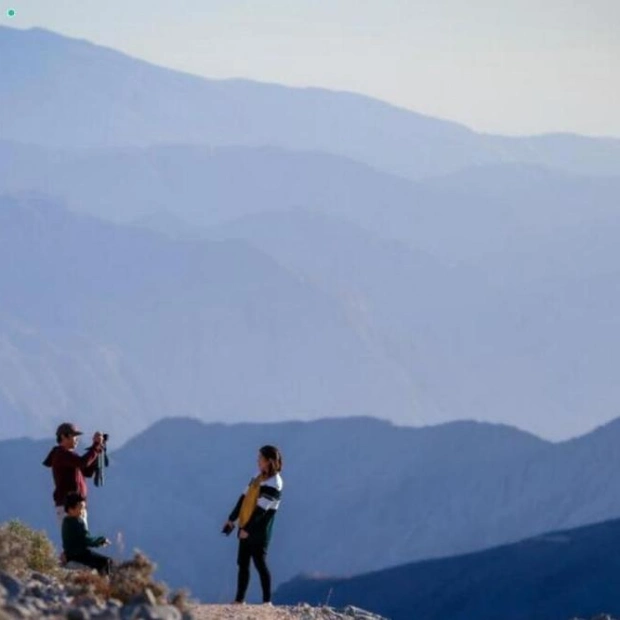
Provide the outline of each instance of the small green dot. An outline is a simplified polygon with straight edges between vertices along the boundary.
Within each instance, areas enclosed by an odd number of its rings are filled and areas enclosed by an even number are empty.
[[[16,11],[13,9],[8,9],[7,12],[7,16],[10,18],[12,18],[16,15]]]

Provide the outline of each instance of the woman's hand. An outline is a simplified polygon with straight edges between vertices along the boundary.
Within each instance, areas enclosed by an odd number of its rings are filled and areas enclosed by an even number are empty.
[[[243,540],[247,539],[249,536],[248,532],[246,530],[242,529],[239,532],[239,538]]]
[[[229,521],[226,521],[221,531],[227,536],[231,534],[234,530],[235,529],[235,525],[232,521],[228,520]]]

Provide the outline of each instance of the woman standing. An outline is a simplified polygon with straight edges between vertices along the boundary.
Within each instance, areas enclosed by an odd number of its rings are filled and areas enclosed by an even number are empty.
[[[280,473],[282,469],[282,458],[280,452],[276,447],[268,445],[260,448],[258,456],[259,474],[251,480],[244,493],[242,494],[224,526],[223,532],[230,534],[234,529],[237,520],[239,545],[237,562],[238,566],[238,576],[237,593],[234,602],[238,604],[244,603],[250,579],[250,561],[253,561],[260,577],[264,603],[271,603],[271,576],[266,560],[275,516],[280,504],[283,482]]]

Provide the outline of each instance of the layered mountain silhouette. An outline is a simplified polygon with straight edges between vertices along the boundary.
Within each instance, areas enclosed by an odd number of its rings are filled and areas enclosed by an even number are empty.
[[[13,114],[0,127],[0,446],[0,519],[16,517],[57,534],[48,471],[41,466],[57,424],[67,419],[111,434],[112,463],[105,487],[91,491],[91,527],[122,543],[113,554],[140,547],[160,563],[162,578],[207,600],[230,601],[235,579],[235,541],[220,536],[221,524],[254,470],[257,447],[274,442],[285,451],[285,493],[271,554],[278,584],[302,573],[337,577],[291,580],[279,590],[280,600],[361,604],[394,618],[424,617],[544,619],[617,610],[614,550],[620,531],[617,520],[576,531],[563,530],[619,517],[620,424],[617,420],[575,439],[554,444],[504,424],[463,421],[421,427],[458,418],[510,422],[550,438],[573,437],[618,415],[617,353],[620,348],[620,211],[620,140],[558,135],[519,138],[485,135],[355,94],[278,86],[242,80],[211,80],[165,69],[108,49],[38,29],[23,31],[0,26],[0,54],[4,60],[0,104]],[[537,539],[484,551],[533,536]]]
[[[521,250],[524,243],[545,243],[557,235],[564,237],[571,232],[619,223],[615,198],[620,191],[620,177],[593,178],[522,164],[475,167],[454,174],[414,183],[349,159],[323,153],[307,153],[271,148],[180,146],[86,150],[60,150],[0,142],[0,186],[6,192],[39,192],[58,198],[70,209],[121,223],[140,221],[165,213],[192,227],[214,226],[266,211],[303,210],[339,217],[387,238],[401,240],[421,250],[456,261],[500,251]]]
[[[0,101],[5,110],[20,110],[1,128],[0,139],[59,147],[143,146],[164,143],[221,145],[274,146],[297,150],[322,151],[348,157],[411,178],[447,173],[473,165],[517,161],[548,165],[573,171],[616,175],[620,170],[620,141],[592,139],[568,135],[556,135],[528,138],[506,138],[477,134],[457,124],[425,117],[360,95],[315,89],[297,89],[242,80],[210,80],[164,69],[105,48],[38,29],[24,31],[3,27],[0,31],[0,53],[7,65],[0,88]]]
[[[514,544],[472,554],[439,560],[420,562],[352,578],[341,579],[299,578],[283,585],[276,594],[277,602],[284,604],[306,602],[362,605],[393,620],[408,620],[418,617],[433,620],[449,617],[455,620],[496,620],[562,620],[575,617],[600,617],[601,610],[617,615],[620,611],[617,593],[620,586],[620,562],[613,550],[620,544],[620,519],[591,526],[550,533]]]
[[[0,199],[0,288],[2,292],[0,393],[7,404],[7,419],[3,415],[2,436],[49,434],[61,419],[104,420],[115,436],[125,439],[163,416],[190,414],[208,420],[307,418],[346,414],[400,413],[403,420],[413,419],[414,385],[352,320],[338,300],[243,242],[178,242],[137,228],[117,226],[68,212],[44,199]]]
[[[10,287],[19,287],[19,295],[7,301],[4,324],[12,360],[3,385],[4,396],[23,421],[4,436],[42,433],[61,419],[104,408],[118,429],[127,436],[164,415],[191,414],[209,420],[301,417],[370,414],[406,423],[431,423],[457,418],[476,418],[520,425],[543,436],[567,438],[613,417],[620,394],[612,360],[620,345],[616,308],[620,302],[617,272],[620,216],[615,206],[617,180],[579,177],[522,166],[499,167],[487,176],[478,170],[417,185],[336,157],[260,149],[160,148],[129,152],[116,163],[112,152],[88,155],[41,156],[41,149],[4,144],[2,170],[12,170],[1,182],[19,190],[31,186],[65,198],[74,212],[63,211],[64,227],[42,218],[36,230],[27,218],[29,199],[13,199],[13,220],[5,227],[7,263],[16,266]],[[216,335],[212,316],[193,319],[219,295],[235,301],[236,275],[263,287],[273,306],[280,295],[295,297],[295,312],[306,312],[302,291],[310,289],[327,300],[313,329],[332,321],[334,331],[319,353],[298,348],[308,325],[280,323],[273,308],[249,324],[236,302],[231,300],[229,335]],[[151,245],[176,256],[193,256],[201,247],[226,248],[222,255],[203,254],[220,275],[198,296],[177,290],[182,282],[191,290],[203,290],[204,272],[176,258],[162,267],[148,258]],[[61,317],[65,328],[40,343],[42,355],[33,357],[19,331],[32,324],[33,311],[51,329]],[[141,299],[143,287],[123,266],[142,260],[145,276],[156,290],[149,305]],[[253,251],[281,276],[272,281],[244,266]],[[85,275],[56,292],[49,285],[71,272],[79,255]],[[196,350],[202,332],[211,359],[230,359],[215,371]],[[76,215],[76,210],[133,223],[129,229]],[[80,317],[102,314],[107,333],[93,323],[85,330]],[[72,257],[54,257],[55,247],[74,248]],[[121,248],[107,247],[105,237],[127,239]],[[84,312],[85,296],[72,288],[86,285],[92,295]],[[263,355],[279,360],[266,377]],[[64,314],[50,313],[53,293]],[[39,247],[43,238],[50,244],[48,255]],[[108,314],[110,303],[119,304],[118,314]],[[308,361],[289,364],[291,354]],[[212,325],[206,334],[199,325],[203,320]],[[124,296],[108,296],[120,286]],[[230,336],[232,352],[223,353]],[[289,280],[296,292],[286,292]]]
[[[482,194],[479,202],[467,204],[473,222],[452,227],[455,208],[441,214],[425,211],[418,215],[434,221],[425,227],[428,241],[423,251],[415,250],[415,246],[378,239],[332,218],[310,213],[281,212],[248,216],[210,231],[217,239],[242,239],[270,254],[282,264],[319,282],[350,305],[365,322],[384,334],[393,356],[417,380],[425,421],[472,417],[517,424],[545,436],[564,437],[584,432],[593,424],[605,422],[616,409],[619,395],[611,362],[620,344],[616,308],[620,303],[619,253],[620,223],[610,201],[606,216],[595,215],[595,202],[584,201],[579,208],[571,209],[569,200],[548,206],[541,201],[529,214],[520,215],[516,208],[510,211],[522,219],[522,224],[503,228],[498,215],[496,227],[475,213],[486,208]],[[445,240],[446,250],[440,254],[438,238],[455,235],[455,244]],[[555,209],[547,224],[536,224]],[[504,248],[490,249],[503,238]],[[429,245],[437,243],[436,253]]]
[[[618,421],[575,440],[554,445],[509,427],[461,421],[419,429],[398,427],[385,422],[365,418],[286,423],[225,425],[177,419],[160,422],[116,451],[111,437],[111,463],[105,487],[90,491],[92,529],[114,536],[122,531],[126,553],[137,546],[155,558],[165,579],[175,586],[188,586],[204,600],[229,601],[235,579],[235,541],[220,535],[221,524],[254,470],[257,447],[269,442],[281,446],[285,457],[285,496],[276,522],[271,560],[278,584],[301,574],[351,576],[419,560],[467,553],[548,532],[616,518],[620,513],[620,499],[615,478],[620,464]],[[0,521],[16,517],[55,533],[57,528],[52,510],[50,473],[39,464],[54,441],[12,440],[0,442],[0,465],[4,471],[16,471],[25,482],[16,494],[13,476],[0,478]],[[104,417],[97,420],[97,427],[106,430]],[[94,430],[92,421],[85,430]]]
[[[558,135],[516,139],[485,135],[352,94],[233,81],[210,80],[163,69],[105,48],[38,29],[24,31],[1,27],[0,50],[8,65],[0,89],[2,106],[20,111],[0,127],[0,192],[40,196],[67,207],[61,221],[16,219],[4,230],[9,268],[0,316],[5,370],[0,388],[0,404],[10,417],[1,436],[47,433],[62,418],[106,412],[115,431],[126,437],[164,415],[191,414],[210,421],[368,414],[419,425],[465,417],[513,423],[544,436],[562,438],[581,433],[615,416],[619,393],[613,361],[620,346],[617,312],[620,169],[619,141]],[[132,226],[131,231],[76,217],[76,212]],[[125,239],[118,247],[98,235]],[[56,248],[67,246],[67,256],[55,257]]]

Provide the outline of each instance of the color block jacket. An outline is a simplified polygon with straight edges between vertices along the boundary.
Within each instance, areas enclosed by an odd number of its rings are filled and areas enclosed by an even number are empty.
[[[253,544],[258,544],[267,547],[270,541],[275,517],[280,505],[283,486],[283,481],[280,474],[276,474],[270,478],[263,480],[258,476],[252,479],[239,499],[235,507],[228,517],[231,522],[239,521],[239,528],[248,532],[248,541]]]

